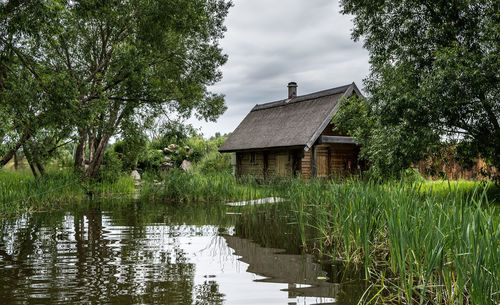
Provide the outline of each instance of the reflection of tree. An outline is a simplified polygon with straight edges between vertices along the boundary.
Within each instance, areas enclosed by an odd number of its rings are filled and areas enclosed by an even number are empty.
[[[223,300],[224,294],[219,292],[219,286],[217,282],[213,281],[205,281],[203,284],[195,286],[194,291],[195,296],[196,300],[195,305],[219,305],[223,304]]]
[[[10,304],[35,296],[39,299],[26,302],[45,303],[53,302],[72,303],[100,303],[123,304],[131,303],[166,304],[193,304],[194,266],[181,248],[176,233],[177,228],[163,225],[145,225],[140,209],[129,214],[126,221],[110,218],[109,214],[103,214],[99,208],[88,209],[65,214],[39,214],[10,222],[0,221],[0,304]],[[115,221],[122,222],[121,226],[112,225]],[[129,221],[135,225],[131,226],[124,225]],[[120,214],[111,216],[120,218]]]

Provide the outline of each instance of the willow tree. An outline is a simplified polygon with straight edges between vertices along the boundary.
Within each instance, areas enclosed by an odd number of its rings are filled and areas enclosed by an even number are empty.
[[[40,42],[43,33],[52,30],[47,25],[57,16],[58,10],[42,1],[33,0],[29,1],[9,1],[0,3],[0,141],[1,145],[0,154],[0,166],[5,165],[21,147],[31,166],[35,169],[35,163],[42,173],[41,158],[57,148],[62,140],[66,140],[70,136],[72,127],[76,122],[72,113],[64,105],[75,98],[71,85],[63,74],[59,74],[50,67],[48,56],[42,53]]]
[[[354,100],[344,106],[345,115],[339,114],[337,124],[350,124],[354,135],[362,142],[365,155],[380,174],[396,172],[425,157],[431,148],[447,142],[456,146],[461,156],[469,159],[481,156],[498,167],[500,163],[500,41],[500,5],[499,1],[479,0],[439,1],[429,0],[421,1],[341,0],[343,12],[354,15],[354,28],[352,33],[355,40],[362,39],[370,55],[371,72],[365,81],[368,98],[364,101]],[[364,118],[370,122],[359,122],[358,118]],[[353,118],[349,113],[358,115]]]
[[[38,83],[39,88],[46,88],[51,92],[60,90],[53,85],[63,83],[65,97],[53,103],[53,108],[74,119],[74,136],[78,144],[75,156],[75,166],[91,177],[96,175],[102,162],[105,149],[111,137],[116,134],[123,122],[129,122],[139,115],[154,116],[167,112],[186,117],[194,113],[197,117],[212,121],[225,110],[223,97],[209,92],[207,87],[221,79],[220,67],[227,60],[218,44],[225,31],[223,22],[231,3],[223,0],[97,1],[85,1],[32,1],[32,5],[42,6],[50,16],[50,21],[41,25],[37,32],[21,31],[11,36],[17,39],[1,38],[5,48],[12,50],[21,65],[31,72]],[[28,6],[19,5],[13,10],[20,15]]]

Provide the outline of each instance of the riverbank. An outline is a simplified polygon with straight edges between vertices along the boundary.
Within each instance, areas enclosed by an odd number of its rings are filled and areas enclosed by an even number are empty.
[[[134,181],[127,175],[122,175],[114,181],[83,181],[79,176],[68,169],[61,170],[49,170],[46,175],[36,180],[30,172],[24,171],[16,171],[0,170],[0,217],[10,216],[26,212],[33,212],[51,209],[56,209],[62,205],[72,202],[85,200],[91,197],[97,198],[104,197],[122,196],[131,198],[134,193]]]
[[[288,202],[247,208],[235,208],[235,212],[242,213],[248,220],[257,213],[268,215],[271,219],[280,215],[290,217],[298,232],[296,241],[309,251],[324,256],[329,256],[332,262],[342,263],[346,268],[364,270],[365,278],[372,283],[364,298],[365,303],[370,300],[408,304],[498,304],[500,287],[500,225],[498,209],[498,189],[494,184],[463,181],[453,182],[406,181],[379,183],[350,180],[340,182],[312,180],[307,182],[297,179],[273,181],[263,185],[252,179],[238,183],[232,176],[224,174],[204,175],[173,171],[158,181],[145,174],[140,196],[144,202],[223,203],[270,197],[286,198]],[[25,176],[0,173],[2,202],[18,200],[15,204],[3,205],[4,215],[50,208],[86,197],[86,188],[79,185],[71,173],[52,173],[38,182]],[[89,186],[96,195],[104,196],[119,193],[124,197],[131,197],[134,192],[134,184],[130,178],[124,176],[112,184],[104,183]]]

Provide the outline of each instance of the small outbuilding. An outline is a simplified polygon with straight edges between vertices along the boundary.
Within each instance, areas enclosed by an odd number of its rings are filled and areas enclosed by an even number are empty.
[[[364,166],[358,161],[359,147],[351,137],[335,132],[331,122],[342,100],[353,95],[363,96],[354,83],[347,85],[305,95],[297,96],[297,85],[294,81],[288,85],[288,98],[281,100],[255,106],[220,148],[219,152],[235,152],[233,159],[233,166],[234,174],[239,177],[249,175],[265,178],[273,176],[296,176],[300,174],[303,178],[349,175],[357,173]]]

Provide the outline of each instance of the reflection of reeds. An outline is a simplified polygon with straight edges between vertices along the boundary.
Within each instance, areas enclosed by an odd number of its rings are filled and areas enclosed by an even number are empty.
[[[214,235],[208,240],[210,240],[208,244],[204,248],[200,250],[197,254],[202,255],[207,255],[211,257],[215,257],[220,256],[221,258],[222,259],[230,257],[232,253],[231,249],[227,247],[226,243],[223,237],[219,235]]]

